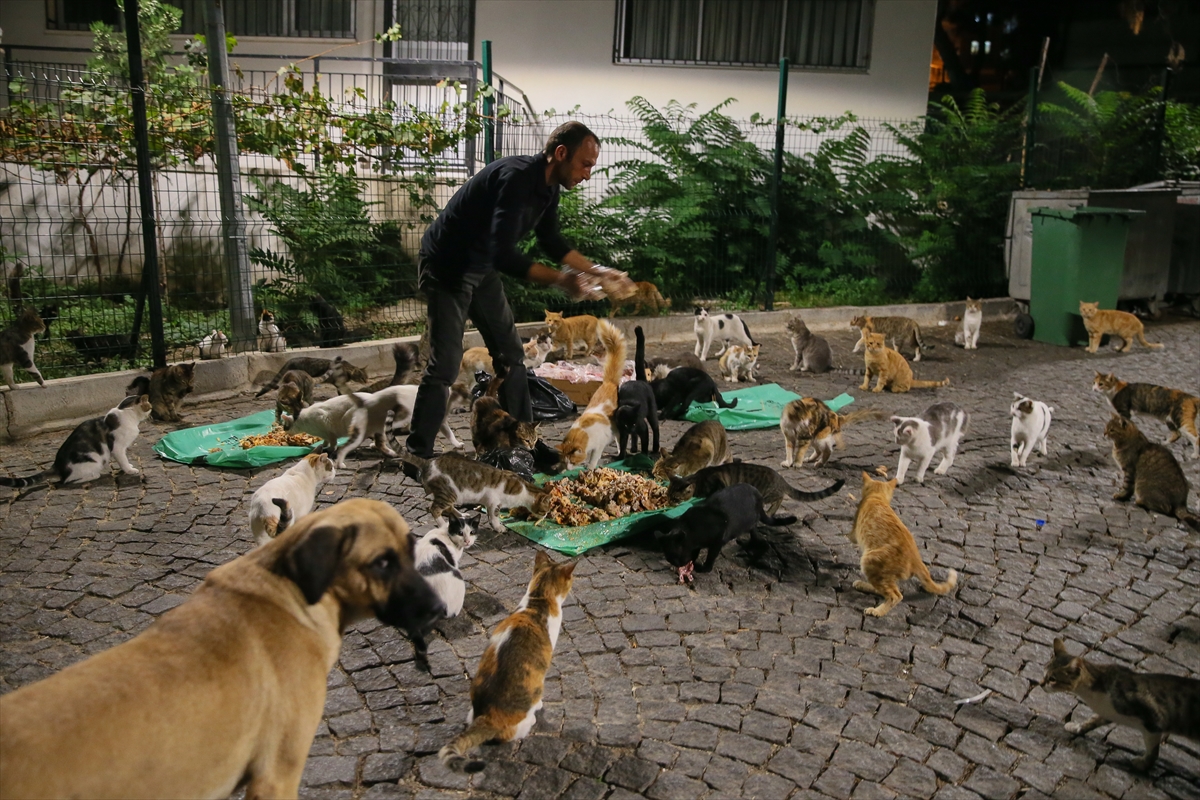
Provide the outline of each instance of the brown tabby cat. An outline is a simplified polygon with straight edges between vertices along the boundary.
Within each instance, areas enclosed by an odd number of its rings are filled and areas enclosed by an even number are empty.
[[[670,308],[672,301],[663,297],[654,283],[646,281],[634,283],[637,292],[626,298],[609,297],[611,307],[608,315],[610,319],[619,309],[629,306],[634,306],[634,315],[641,315],[647,307],[653,316],[659,316],[662,310]]]
[[[933,388],[950,385],[950,381],[948,377],[942,381],[926,381],[914,379],[911,368],[900,353],[887,347],[883,333],[864,333],[863,338],[866,343],[864,379],[859,389],[868,389],[872,375],[878,377],[873,392],[881,392],[885,387],[895,393],[906,393],[912,388]]]
[[[491,527],[499,533],[505,529],[497,514],[497,509],[522,507],[537,512],[548,490],[523,480],[512,472],[499,469],[455,453],[449,453],[427,460],[403,451],[399,457],[405,462],[415,465],[419,471],[419,479],[431,501],[430,515],[440,521],[445,513],[460,517],[455,505],[482,505],[486,508]]]
[[[1133,766],[1140,771],[1148,770],[1156,761],[1162,740],[1170,733],[1200,742],[1200,680],[1167,674],[1137,673],[1123,666],[1097,663],[1069,655],[1061,638],[1053,641],[1053,655],[1046,668],[1042,685],[1048,692],[1070,692],[1084,702],[1095,714],[1086,723],[1068,722],[1063,726],[1070,734],[1084,734],[1104,724],[1111,722],[1134,727],[1142,733],[1146,750],[1142,757],[1133,761]]]
[[[1089,342],[1086,352],[1097,353],[1103,335],[1108,334],[1120,337],[1124,343],[1119,352],[1127,352],[1132,349],[1134,339],[1147,348],[1160,349],[1165,345],[1161,343],[1151,343],[1145,339],[1143,323],[1134,314],[1116,310],[1101,310],[1098,303],[1079,302],[1080,313],[1089,336]]]
[[[533,577],[517,609],[494,629],[471,684],[471,703],[465,732],[439,751],[439,759],[450,769],[471,773],[482,771],[487,764],[479,759],[469,759],[468,754],[478,746],[489,741],[507,742],[526,738],[536,722],[536,712],[542,708],[544,681],[562,625],[562,605],[570,591],[575,562],[556,564],[540,550],[535,557]]]
[[[911,318],[895,316],[855,316],[850,326],[860,328],[861,335],[852,352],[861,352],[866,344],[866,336],[871,333],[883,334],[885,341],[891,340],[895,349],[912,347],[914,353],[913,362],[920,362],[922,349],[932,349],[932,346],[926,346],[921,338],[919,325]]]
[[[481,455],[497,448],[508,448],[521,447],[533,450],[539,438],[537,426],[533,423],[519,421],[504,410],[495,396],[491,395],[489,386],[489,395],[475,399],[472,410],[473,416],[471,425],[472,441],[476,454]]]
[[[11,390],[17,390],[13,371],[14,365],[19,366],[32,375],[41,387],[45,388],[45,381],[33,361],[36,335],[46,329],[45,323],[33,308],[27,306],[18,316],[15,321],[0,331],[0,374]]]
[[[664,447],[660,452],[660,458],[653,468],[653,475],[660,479],[666,479],[673,475],[687,476],[705,467],[732,462],[732,456],[729,450],[726,430],[717,420],[709,420],[695,424],[684,433],[670,453]]]
[[[1145,383],[1127,383],[1110,374],[1096,372],[1092,390],[1101,392],[1108,398],[1114,410],[1123,417],[1130,419],[1133,412],[1150,415],[1163,421],[1171,432],[1166,442],[1173,443],[1179,439],[1181,432],[1193,445],[1192,458],[1200,458],[1200,433],[1197,428],[1200,415],[1200,398],[1182,391]]]
[[[785,467],[802,466],[806,461],[807,452],[810,445],[814,447],[813,466],[820,467],[828,461],[835,447],[842,447],[842,428],[862,419],[883,419],[887,415],[875,410],[862,410],[843,415],[834,412],[823,402],[815,398],[809,397],[789,402],[781,413],[780,428],[784,438],[786,458],[780,464]]]
[[[152,415],[155,420],[177,422],[183,420],[177,408],[183,397],[192,392],[194,383],[194,363],[180,363],[155,370],[148,376],[139,376],[134,378],[127,388],[127,394],[149,394],[152,410]]]
[[[920,580],[925,590],[938,595],[945,595],[954,588],[957,582],[957,572],[950,568],[946,582],[938,583],[933,580],[922,558],[912,535],[890,505],[897,483],[895,479],[888,481],[874,481],[867,472],[863,472],[862,498],[859,504],[850,538],[862,551],[860,566],[866,581],[855,581],[854,588],[881,596],[883,600],[878,606],[865,609],[864,614],[882,617],[904,598],[898,583],[914,576]]]
[[[1114,413],[1104,430],[1104,435],[1113,442],[1112,457],[1123,472],[1122,489],[1113,495],[1114,500],[1126,501],[1133,497],[1135,504],[1153,512],[1174,517],[1200,532],[1200,518],[1187,509],[1188,484],[1180,466],[1169,450],[1163,445],[1149,442],[1132,421]]]
[[[566,352],[566,359],[574,357],[575,343],[580,340],[584,343],[583,356],[587,356],[595,347],[597,342],[597,329],[598,321],[596,317],[589,315],[581,315],[565,318],[558,312],[547,311],[545,313],[545,320],[556,346],[562,346]]]

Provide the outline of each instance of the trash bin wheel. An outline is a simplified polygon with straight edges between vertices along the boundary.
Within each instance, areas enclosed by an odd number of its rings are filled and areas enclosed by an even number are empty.
[[[1024,339],[1032,339],[1034,331],[1034,319],[1029,313],[1018,313],[1015,319],[1014,326],[1015,335],[1019,338]]]

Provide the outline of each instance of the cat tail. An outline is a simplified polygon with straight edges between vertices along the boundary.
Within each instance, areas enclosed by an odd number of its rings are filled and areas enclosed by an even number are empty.
[[[785,515],[769,516],[764,509],[760,514],[760,522],[766,525],[773,526],[784,526],[792,524],[796,522],[798,518],[794,515]]]
[[[450,770],[468,773],[478,773],[486,767],[484,760],[468,758],[467,754],[480,745],[499,737],[503,732],[486,721],[482,716],[474,719],[463,733],[439,751],[439,759]]]
[[[957,584],[957,572],[953,569],[949,569],[946,581],[941,583],[934,581],[926,565],[918,557],[916,575],[920,581],[924,589],[932,594],[944,595],[950,592]]]
[[[790,498],[800,501],[809,502],[819,500],[834,494],[842,488],[845,482],[844,480],[840,479],[825,489],[813,492],[807,492],[796,489],[789,484],[787,487],[787,493]]]
[[[834,373],[858,376],[864,375],[866,371],[861,368],[839,368],[831,367],[829,371]]]
[[[410,464],[414,466],[421,471],[422,475],[426,472],[430,460],[425,459],[408,452],[406,448],[399,451],[399,457],[402,462]]]
[[[917,380],[915,379],[911,381],[910,388],[937,388],[951,385],[948,377],[941,381],[933,381]]]
[[[396,366],[390,386],[402,385],[406,382],[415,365],[417,356],[416,348],[410,343],[394,343],[392,350]]]
[[[757,346],[759,343],[754,340],[752,335],[747,325],[744,320],[739,317],[745,334],[751,343],[751,345]]]
[[[255,394],[255,398],[260,397],[277,387],[286,369],[287,368],[281,368],[279,372],[265,385]]]
[[[634,329],[636,339],[635,360],[635,380],[646,381],[645,346],[645,340],[643,331],[640,325]]]
[[[275,526],[275,531],[270,535],[275,536],[285,531],[293,520],[293,515],[285,498],[272,498],[271,502],[279,508],[280,512],[280,517]]]
[[[927,351],[934,349],[936,345],[930,344],[926,344],[921,337],[919,326],[914,326],[913,333],[916,343],[920,350]]]
[[[1144,335],[1144,331],[1137,331],[1136,337],[1140,344],[1151,349],[1162,349],[1165,345],[1162,343],[1154,343],[1147,341]]]
[[[620,330],[606,320],[601,320],[598,325],[599,338],[605,349],[604,372],[603,382],[619,387],[623,373],[626,356],[626,340]]]
[[[0,477],[0,486],[16,488],[20,489],[32,486],[38,486],[48,483],[50,478],[58,473],[52,468],[36,474],[22,478],[16,478]]]
[[[126,388],[126,395],[129,396],[149,395],[150,377],[142,375],[134,378]]]
[[[1174,516],[1180,521],[1184,522],[1193,529],[1200,533],[1200,516],[1191,513],[1186,506],[1181,506],[1175,509]]]

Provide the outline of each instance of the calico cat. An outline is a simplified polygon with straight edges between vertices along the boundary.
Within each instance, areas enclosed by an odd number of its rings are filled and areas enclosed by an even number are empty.
[[[275,422],[279,425],[282,414],[286,413],[294,418],[299,415],[302,410],[312,404],[314,380],[310,375],[300,370],[290,370],[282,376],[278,391],[275,415]]]
[[[252,494],[249,504],[250,529],[257,546],[265,544],[280,533],[287,524],[283,518],[286,512],[289,521],[296,521],[312,511],[320,485],[333,478],[336,473],[333,463],[327,454],[311,453],[280,475],[268,481]]]
[[[592,396],[587,406],[572,425],[558,449],[569,468],[585,464],[590,468],[598,466],[605,449],[614,438],[615,428],[614,415],[617,409],[619,389],[625,363],[626,343],[624,335],[614,326],[606,320],[598,323],[597,330],[600,341],[605,349],[603,381]]]
[[[38,385],[44,388],[45,382],[33,359],[36,335],[45,329],[45,324],[34,309],[28,307],[23,309],[12,323],[0,331],[0,372],[11,391],[17,389],[14,379],[14,365],[18,366],[33,375]]]
[[[741,380],[752,381],[756,380],[755,373],[761,346],[756,344],[751,347],[736,345],[729,346],[719,360],[719,369],[723,377],[731,383],[737,383]]]
[[[524,366],[529,369],[539,366],[545,362],[548,355],[553,349],[552,337],[547,333],[543,334],[539,333],[522,346],[525,354],[524,361]]]
[[[795,516],[771,516],[764,509],[764,498],[754,486],[743,482],[715,490],[704,502],[694,505],[673,521],[672,527],[667,532],[657,531],[654,536],[667,561],[677,570],[680,583],[692,581],[694,571],[711,572],[724,545],[748,532],[752,533],[759,523],[775,526],[789,525],[797,521]],[[700,566],[695,565],[702,550],[707,550],[705,561]]]
[[[684,433],[670,453],[665,448],[660,451],[660,457],[653,469],[654,478],[666,479],[673,475],[686,476],[711,465],[728,463],[733,460],[728,445],[727,433],[721,422],[714,420],[709,420],[695,424]]]
[[[153,418],[158,421],[178,422],[182,420],[178,407],[183,398],[193,391],[195,362],[185,362],[154,370],[150,376],[136,376],[126,388],[127,395],[149,394]]]
[[[1116,310],[1099,310],[1099,304],[1080,301],[1079,306],[1084,325],[1088,333],[1089,341],[1086,352],[1095,354],[1098,350],[1104,334],[1120,337],[1124,343],[1119,352],[1129,352],[1135,339],[1143,346],[1152,349],[1162,349],[1164,344],[1148,342],[1144,335],[1144,325],[1134,314]]]
[[[73,329],[66,332],[66,337],[87,364],[96,363],[108,359],[134,360],[137,354],[137,343],[130,335],[118,334],[85,335],[78,329]]]
[[[280,332],[273,313],[265,308],[261,313],[258,325],[259,337],[259,349],[263,352],[284,352],[287,347],[286,341]]]
[[[449,769],[470,773],[482,771],[487,763],[467,757],[477,746],[490,741],[508,742],[525,738],[534,727],[536,712],[542,708],[544,681],[562,625],[562,606],[570,591],[575,562],[556,564],[540,550],[535,557],[533,576],[517,609],[494,629],[471,684],[471,704],[465,732],[439,751],[439,758]]]
[[[618,404],[614,417],[618,437],[619,458],[624,459],[627,452],[626,447],[628,440],[632,437],[632,453],[637,453],[639,436],[641,441],[641,451],[648,454],[658,452],[660,433],[656,397],[646,375],[644,330],[638,325],[635,329],[636,344],[635,355],[635,379],[624,383],[618,391]],[[649,433],[653,431],[653,450],[649,449]]]
[[[1165,443],[1173,443],[1179,439],[1181,432],[1193,445],[1192,458],[1200,458],[1200,433],[1197,428],[1200,415],[1200,398],[1181,391],[1146,383],[1126,383],[1116,378],[1114,374],[1106,375],[1096,372],[1092,390],[1104,393],[1115,411],[1123,417],[1131,418],[1132,411],[1153,416],[1163,421],[1171,432]]]
[[[898,351],[901,347],[913,349],[914,354],[912,359],[914,363],[921,360],[922,350],[931,350],[934,346],[925,344],[921,338],[919,325],[911,318],[896,316],[855,316],[850,325],[860,329],[861,335],[852,352],[861,352],[868,342],[867,336],[873,333],[883,335],[884,341],[891,340],[894,348]]]
[[[976,349],[982,322],[982,300],[977,300],[967,297],[962,322],[962,327],[955,335],[955,343],[969,350]]]
[[[392,347],[392,353],[395,364],[394,372],[392,378],[385,378],[363,387],[361,391],[368,393],[379,391],[390,386],[406,385],[414,371],[418,356],[417,346],[411,343],[394,343]]]
[[[859,388],[864,390],[869,387],[871,377],[876,375],[877,379],[873,392],[881,392],[885,387],[895,393],[904,393],[913,388],[934,388],[949,385],[950,381],[948,377],[942,381],[926,381],[913,379],[912,371],[904,357],[897,351],[887,347],[884,341],[884,335],[880,333],[869,333],[864,331],[863,338],[866,343],[864,380]]]
[[[663,298],[656,285],[651,282],[643,281],[633,284],[637,291],[625,298],[609,297],[611,307],[608,316],[613,317],[616,312],[623,307],[634,306],[633,314],[636,316],[644,314],[646,307],[650,309],[651,316],[659,316],[663,310],[671,308],[671,300]]]
[[[821,374],[830,370],[832,363],[831,349],[826,339],[811,332],[801,318],[797,316],[791,318],[786,326],[795,354],[795,359],[789,370]]]
[[[115,460],[125,474],[136,475],[140,471],[128,461],[127,451],[138,435],[140,423],[151,414],[150,397],[144,395],[127,397],[102,417],[87,420],[77,426],[58,449],[53,466],[43,472],[23,478],[0,477],[0,486],[19,488],[42,485],[55,478],[62,483],[79,483],[97,479],[108,473],[109,460]]]
[[[756,344],[746,324],[738,315],[729,313],[711,316],[706,309],[697,307],[695,311],[694,330],[697,340],[694,353],[702,362],[706,360],[710,348],[714,341],[720,341],[722,346],[716,355],[720,356],[727,350],[731,342],[751,348]]]
[[[823,466],[831,457],[835,447],[842,447],[842,429],[862,419],[882,419],[885,415],[878,410],[866,409],[844,415],[833,412],[822,400],[808,397],[789,402],[781,412],[780,427],[785,443],[785,458],[780,465],[785,467],[800,466],[810,461],[817,467]],[[810,459],[806,454],[810,445],[815,449]]]
[[[455,617],[461,612],[465,597],[465,582],[459,566],[464,552],[476,541],[473,533],[478,519],[469,520],[453,516],[442,517],[438,526],[431,529],[417,541],[414,552],[414,566],[445,606],[444,620]],[[434,620],[422,629],[406,631],[415,648],[417,663],[429,671],[426,637],[438,620]]]
[[[490,526],[496,533],[505,530],[496,512],[501,508],[525,508],[536,514],[548,490],[523,480],[510,472],[498,469],[455,453],[449,453],[426,460],[404,451],[400,456],[403,462],[414,465],[419,471],[418,479],[431,499],[430,515],[440,520],[448,511],[451,516],[460,516],[454,506],[459,505],[482,505],[486,508]]]
[[[663,379],[675,368],[686,367],[703,371],[705,370],[703,362],[691,352],[687,352],[671,357],[655,357],[647,360],[647,367],[650,371],[649,380]]]
[[[926,471],[935,456],[941,454],[942,460],[934,472],[940,475],[946,474],[953,463],[959,442],[966,431],[969,421],[969,413],[954,403],[947,402],[931,405],[918,417],[906,417],[894,416],[890,418],[895,427],[894,431],[895,439],[901,446],[896,478],[897,484],[903,484],[909,465],[914,461],[918,463],[916,481],[923,484]]]
[[[1149,511],[1174,517],[1200,532],[1200,518],[1187,509],[1187,499],[1189,488],[1186,478],[1178,462],[1164,445],[1150,442],[1131,421],[1114,413],[1104,430],[1104,436],[1112,441],[1112,457],[1123,473],[1122,489],[1113,495],[1114,500],[1127,501],[1132,497],[1135,504]]]
[[[482,455],[498,448],[509,449],[519,447],[530,449],[534,448],[539,438],[539,434],[536,424],[519,421],[504,410],[496,396],[492,392],[493,385],[501,382],[495,379],[489,386],[489,393],[475,400],[472,407],[472,422],[471,427],[472,443],[477,455]]]
[[[862,495],[849,538],[862,550],[860,569],[866,580],[855,581],[854,589],[882,596],[883,600],[878,606],[865,609],[864,615],[883,617],[904,598],[898,583],[914,576],[918,577],[926,591],[943,596],[957,585],[957,572],[950,568],[946,582],[938,583],[933,580],[922,558],[912,535],[890,505],[898,481],[874,481],[867,472],[863,472]]]
[[[1012,419],[1010,443],[1012,467],[1025,467],[1030,454],[1035,448],[1039,448],[1043,456],[1048,454],[1047,439],[1054,409],[1043,402],[1030,399],[1014,391],[1015,399],[1010,408]]]
[[[296,357],[288,360],[271,380],[256,393],[255,398],[260,397],[278,386],[284,374],[291,370],[300,370],[321,381],[335,386],[340,394],[344,395],[350,392],[347,384],[351,381],[358,383],[367,383],[369,379],[365,370],[352,364],[339,356],[332,360],[323,358],[303,357]]]
[[[825,489],[812,492],[801,491],[793,487],[777,472],[769,467],[743,462],[734,462],[702,468],[684,479],[673,475],[669,477],[668,502],[673,506],[695,497],[706,497],[725,487],[737,484],[749,484],[759,491],[770,514],[775,514],[787,497],[802,502],[814,502],[836,493],[844,485],[844,481],[839,479]]]
[[[596,317],[589,315],[582,315],[566,318],[559,312],[553,312],[546,310],[545,315],[545,320],[555,345],[565,349],[567,359],[574,358],[575,342],[582,341],[585,346],[582,355],[587,356],[596,345],[598,321]]]
[[[228,343],[228,339],[224,333],[214,328],[209,335],[200,340],[198,347],[201,359],[208,360],[221,358]]]
[[[1125,724],[1142,732],[1145,748],[1143,756],[1131,762],[1135,769],[1147,772],[1156,762],[1161,742],[1168,735],[1178,735],[1200,743],[1200,680],[1168,674],[1139,673],[1120,665],[1101,664],[1069,655],[1061,637],[1053,640],[1053,655],[1045,670],[1042,686],[1050,693],[1069,692],[1081,700],[1094,712],[1092,718],[1083,723],[1068,722],[1063,726],[1067,732],[1075,735],[1084,734],[1106,723]]]
[[[715,402],[722,408],[735,408],[738,400],[726,401],[721,395],[714,380],[704,370],[691,367],[678,367],[671,370],[665,378],[656,379],[651,383],[659,410],[660,420],[683,419],[693,402]]]

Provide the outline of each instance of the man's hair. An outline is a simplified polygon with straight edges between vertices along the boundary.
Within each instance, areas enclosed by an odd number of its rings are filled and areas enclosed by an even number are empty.
[[[558,146],[562,145],[567,148],[567,159],[572,158],[579,146],[588,138],[595,139],[598,146],[601,140],[583,123],[574,120],[562,124],[551,133],[547,141],[543,152],[547,159],[552,158]]]

